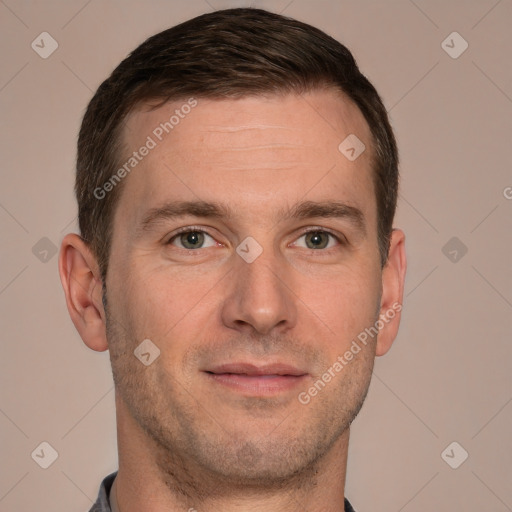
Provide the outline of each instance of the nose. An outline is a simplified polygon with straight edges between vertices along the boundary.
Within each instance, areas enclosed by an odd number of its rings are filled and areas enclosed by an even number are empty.
[[[236,254],[233,272],[230,273],[230,282],[227,296],[222,308],[222,322],[228,327],[248,335],[256,333],[263,335],[282,333],[294,327],[297,320],[297,298],[294,294],[289,271],[285,267],[285,263],[280,261],[269,251],[265,251],[255,260],[249,263]]]

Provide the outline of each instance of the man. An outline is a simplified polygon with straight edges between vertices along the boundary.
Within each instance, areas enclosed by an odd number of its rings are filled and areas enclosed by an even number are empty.
[[[368,389],[375,356],[388,352],[399,325],[405,270],[404,233],[392,227],[398,187],[398,159],[395,140],[381,100],[345,47],[314,27],[259,9],[231,9],[204,15],[153,36],[134,51],[99,88],[85,113],[79,137],[76,187],[81,235],[69,234],[62,240],[60,271],[70,316],[86,345],[97,352],[109,349],[115,386],[118,435],[119,471],[105,478],[93,511],[148,512],[179,511],[352,511],[344,492],[350,424],[360,410]]]

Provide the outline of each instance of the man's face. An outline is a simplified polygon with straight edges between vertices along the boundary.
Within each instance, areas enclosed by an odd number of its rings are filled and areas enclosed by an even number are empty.
[[[382,281],[378,248],[376,200],[372,177],[370,131],[360,111],[349,101],[326,90],[305,95],[216,101],[201,99],[160,142],[153,131],[187,101],[170,103],[155,110],[140,109],[130,116],[125,134],[126,157],[146,143],[148,135],[157,143],[132,171],[126,179],[115,215],[107,284],[109,346],[117,391],[122,399],[121,416],[129,414],[161,451],[219,475],[246,482],[285,478],[312,465],[340,439],[361,406],[368,387],[375,354],[375,339],[370,342],[305,405],[298,399],[350,348],[352,340],[378,318]],[[351,133],[365,143],[367,150],[351,162],[337,147]],[[160,350],[160,356],[147,367],[134,356],[134,349],[147,338]],[[216,216],[211,207],[176,215],[180,202],[216,204]]]

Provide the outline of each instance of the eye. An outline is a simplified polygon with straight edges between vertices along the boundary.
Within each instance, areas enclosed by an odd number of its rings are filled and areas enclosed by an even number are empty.
[[[173,236],[168,242],[169,245],[174,245],[180,248],[190,250],[198,249],[215,246],[216,244],[214,239],[204,231],[196,229],[187,229]]]
[[[304,239],[304,246],[296,242],[295,245],[309,249],[329,249],[334,246],[341,244],[339,238],[327,231],[318,229],[309,231],[303,234],[298,240]]]

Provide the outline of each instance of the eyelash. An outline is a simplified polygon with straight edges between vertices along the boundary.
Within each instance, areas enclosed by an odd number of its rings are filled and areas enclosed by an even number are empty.
[[[336,240],[341,247],[348,244],[347,240],[343,236],[339,236],[334,233],[326,228],[317,227],[313,227],[302,231],[298,238],[300,238],[305,235],[316,232],[325,233]],[[196,232],[204,233],[214,239],[216,239],[211,235],[204,229],[198,226],[188,226],[179,229],[166,243],[166,245],[171,245],[174,240],[181,235],[185,233]],[[320,252],[328,252],[333,249],[332,247],[328,249],[306,249],[311,251]],[[177,248],[190,253],[195,252],[201,249],[188,249],[177,247]]]

